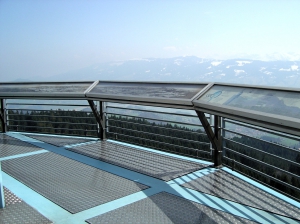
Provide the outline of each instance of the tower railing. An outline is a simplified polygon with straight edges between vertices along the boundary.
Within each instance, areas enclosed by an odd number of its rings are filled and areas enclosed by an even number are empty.
[[[6,99],[2,97],[1,102],[1,128],[3,132],[10,131],[44,133],[66,135],[89,136],[97,137],[104,140],[108,139],[120,141],[164,151],[210,161],[218,168],[225,166],[250,177],[270,187],[280,191],[300,201],[300,138],[296,127],[291,131],[285,131],[288,126],[272,130],[267,128],[276,126],[269,125],[270,121],[262,122],[253,115],[254,122],[250,124],[240,121],[246,118],[234,120],[235,114],[230,114],[234,111],[227,108],[227,112],[218,111],[214,114],[209,114],[201,111],[201,106],[193,110],[193,106],[178,107],[182,109],[167,108],[171,101],[166,103],[165,107],[140,105],[136,103],[126,104],[121,102],[113,103],[107,99],[101,99],[92,98],[77,100],[31,99],[27,100],[21,99]],[[288,125],[295,126],[291,120]],[[244,112],[249,114],[251,110]],[[241,117],[244,113],[237,115]]]

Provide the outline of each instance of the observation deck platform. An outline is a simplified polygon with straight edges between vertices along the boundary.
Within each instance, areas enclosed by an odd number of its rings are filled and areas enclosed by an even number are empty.
[[[8,132],[0,135],[0,157],[2,172],[2,179],[1,183],[4,187],[5,208],[0,210],[0,223],[139,223],[300,223],[300,203],[242,175],[225,167],[218,169],[211,167],[211,163],[204,161],[111,140],[102,141],[92,138],[63,136],[14,132]]]

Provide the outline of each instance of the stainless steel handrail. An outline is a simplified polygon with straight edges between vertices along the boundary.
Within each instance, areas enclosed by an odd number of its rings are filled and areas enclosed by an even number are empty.
[[[141,133],[151,135],[162,137],[165,137],[175,139],[177,140],[189,142],[197,144],[210,145],[210,143],[206,142],[200,142],[188,139],[178,138],[173,136],[163,135],[147,132],[142,131],[138,130],[128,129],[115,126],[109,125],[106,127],[110,128],[108,127],[113,127],[119,129],[125,130],[128,131]]]
[[[183,122],[178,122],[169,120],[165,120],[153,118],[150,118],[138,116],[127,115],[123,114],[111,113],[106,112],[106,114],[112,115],[123,116],[131,117],[139,119],[151,120],[155,121],[166,122],[180,124],[193,126],[197,126],[202,127],[202,125],[198,124],[187,123]]]
[[[291,164],[299,167],[300,169],[300,164],[293,161],[287,159],[283,157],[277,156],[275,155],[261,150],[247,145],[237,142],[227,138],[223,138],[224,140],[232,142],[232,143],[241,145],[241,146],[249,148],[251,150],[253,150],[264,154],[272,157],[278,159],[283,160]],[[225,146],[224,148],[226,148]]]
[[[168,130],[173,131],[183,132],[197,135],[206,136],[206,137],[208,136],[204,133],[202,133],[194,131],[195,132],[185,130],[181,130],[173,128],[169,128],[160,126],[156,126],[156,128]],[[154,127],[151,125],[142,124],[138,123],[125,121],[121,120],[117,120],[110,118],[107,119],[109,120],[123,123],[134,124],[140,126],[150,127]]]

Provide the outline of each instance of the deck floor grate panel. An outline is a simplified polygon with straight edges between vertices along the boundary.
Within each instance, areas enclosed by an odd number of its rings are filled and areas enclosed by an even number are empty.
[[[45,224],[52,223],[52,221],[51,221],[42,215],[37,211],[19,198],[6,188],[4,187],[5,208],[1,209],[0,210],[0,223],[7,224],[9,223],[14,224],[21,224],[25,223],[38,224]]]
[[[206,175],[184,184],[182,186],[201,192],[216,196],[222,198],[242,204],[253,207],[270,212],[296,219],[300,220],[300,209],[288,203],[283,200],[278,198],[233,175],[223,170],[219,170],[215,172],[207,175]]]
[[[22,154],[36,151],[40,150],[44,150],[43,149],[26,142],[20,140],[9,136],[4,134],[0,134],[0,158]]]
[[[108,223],[129,223],[134,224],[145,223],[143,224],[152,223],[176,223],[180,224],[185,223],[193,224],[204,223],[215,224],[230,223],[257,223],[252,221],[208,207],[174,195],[164,192],[162,192],[120,208],[86,220],[89,224]]]
[[[95,141],[90,139],[76,138],[69,137],[51,136],[44,136],[40,135],[26,134],[25,136],[39,140],[43,142],[51,144],[56,146],[61,147],[68,145],[83,143],[91,141]]]
[[[117,199],[148,188],[148,186],[129,180],[84,164],[54,153],[47,153],[35,155],[4,161],[2,163],[2,169],[5,172],[26,185],[45,197],[72,213],[76,213]]]
[[[201,169],[209,165],[194,162],[173,157],[156,153],[138,149],[131,147],[106,141],[97,141],[97,142],[89,144],[68,148],[68,150],[88,156],[109,163],[131,170],[150,176],[166,181],[176,178]]]

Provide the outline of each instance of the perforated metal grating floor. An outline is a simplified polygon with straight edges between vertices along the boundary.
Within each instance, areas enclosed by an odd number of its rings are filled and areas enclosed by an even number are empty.
[[[6,157],[15,155],[20,154],[36,151],[41,150],[43,149],[36,146],[30,144],[6,135],[4,134],[0,134],[0,157]]]
[[[182,186],[196,190],[202,192],[233,201],[253,207],[290,217],[300,220],[300,209],[252,185],[222,170],[218,170],[218,171],[194,180],[184,184]]]
[[[57,146],[61,147],[63,146],[75,144],[82,143],[86,142],[93,141],[93,140],[81,138],[62,137],[56,136],[48,136],[36,135],[26,134],[25,136],[39,140],[44,142],[47,143]]]
[[[208,224],[233,223],[256,223],[249,220],[223,212],[179,197],[165,192],[162,192],[126,206],[93,218],[87,220],[87,222],[91,224],[104,223],[129,223],[133,224],[135,223],[139,224],[154,223],[176,223],[180,224],[185,223],[194,224],[204,223]]]
[[[41,154],[4,161],[2,163],[2,167],[3,171],[15,178],[34,190],[60,206],[72,213],[76,213],[93,207],[128,195],[142,190],[148,188],[148,186],[143,185],[81,163],[50,152]]]
[[[0,223],[7,224],[9,223],[14,224],[22,224],[26,223],[35,224],[45,224],[52,223],[51,221],[46,218],[34,209],[24,202],[11,192],[8,189],[4,188],[4,194],[6,207],[2,209],[0,209]]]
[[[208,165],[193,162],[176,158],[169,156],[159,154],[137,149],[114,143],[106,141],[97,141],[97,142],[71,148],[68,148],[68,150],[88,156],[97,159],[138,172],[144,174],[163,180],[167,181],[186,174],[190,173],[208,166]]]

